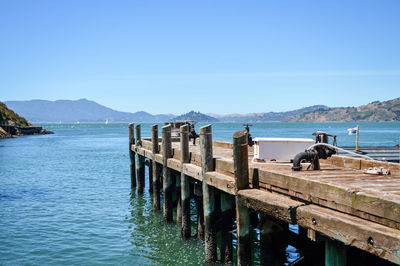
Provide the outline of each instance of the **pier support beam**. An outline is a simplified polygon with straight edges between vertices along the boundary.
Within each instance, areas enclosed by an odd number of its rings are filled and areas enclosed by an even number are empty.
[[[199,183],[195,183],[194,188],[194,197],[196,205],[197,217],[197,238],[200,239],[204,239],[204,219],[203,202],[202,189],[202,185]]]
[[[184,174],[183,168],[185,163],[189,163],[190,154],[189,151],[189,129],[188,125],[184,125],[180,127],[180,139],[181,161],[181,167],[182,165],[181,174],[181,196],[182,218],[182,230],[181,232],[182,238],[190,238],[191,234],[190,215],[190,188],[189,177]]]
[[[283,265],[285,261],[285,246],[282,247],[283,239],[282,235],[283,227],[279,224],[273,221],[271,217],[270,217],[264,213],[260,213],[260,226],[261,224],[260,233],[260,259],[261,265]]]
[[[135,124],[131,123],[128,125],[129,135],[129,148],[130,166],[130,170],[131,184],[131,188],[136,187],[136,178],[135,159],[135,154],[133,150],[132,149],[132,145],[135,144],[134,131],[134,125]]]
[[[182,224],[182,214],[181,195],[181,173],[177,172],[176,171],[175,180],[176,186],[175,193],[176,191],[177,208],[177,212],[176,221],[179,226],[183,225]]]
[[[346,266],[347,256],[347,250],[346,246],[339,242],[334,240],[328,239],[327,239],[325,243],[325,265],[328,266]]]
[[[249,188],[248,154],[248,138],[246,130],[242,130],[234,133],[233,138],[233,154],[234,160],[235,182],[237,191]],[[237,251],[237,265],[251,265],[251,253],[250,230],[250,213],[249,209],[241,204],[239,200],[238,195],[235,196],[236,204],[237,234],[238,238]]]
[[[235,214],[233,207],[233,197],[230,195],[225,193],[221,193],[220,197],[221,205],[221,220],[222,218],[221,225],[221,263],[227,263],[232,261],[233,254],[232,253],[232,227]]]
[[[152,160],[149,159],[148,161],[148,165],[149,179],[149,192],[152,193],[153,193],[153,166]]]
[[[202,184],[203,199],[205,234],[205,251],[206,263],[214,262],[217,261],[217,243],[216,239],[215,216],[215,202],[214,187],[208,186],[206,180],[207,180],[206,173],[213,170],[214,166],[213,158],[212,145],[212,133],[211,124],[200,128],[200,149],[202,172],[203,181]]]
[[[145,167],[144,169],[145,163],[145,158],[136,152],[136,168],[137,186],[137,190],[139,194],[142,194],[144,189],[145,183]],[[141,142],[141,126],[139,125],[135,125],[135,146],[137,147],[141,147],[142,143]]]
[[[171,127],[170,125],[165,125],[167,126],[162,127],[162,138],[163,160],[163,191],[164,195],[163,206],[163,213],[164,221],[172,221],[173,219],[172,193],[172,182],[171,169],[168,168],[167,164],[168,160],[171,156]]]
[[[160,210],[160,179],[158,165],[155,159],[155,154],[159,154],[158,135],[158,125],[153,125],[151,129],[152,145],[152,152],[153,156],[152,161],[152,173],[153,201],[153,210],[158,211],[156,210]]]

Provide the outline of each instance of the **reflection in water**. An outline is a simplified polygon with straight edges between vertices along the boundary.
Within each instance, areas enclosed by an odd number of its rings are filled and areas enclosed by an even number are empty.
[[[132,254],[136,254],[140,253],[145,259],[142,263],[152,263],[174,265],[198,265],[204,263],[204,247],[202,241],[194,238],[189,240],[181,240],[180,227],[173,222],[167,224],[163,220],[162,211],[154,212],[152,209],[152,198],[146,189],[144,195],[137,195],[136,191],[132,190],[130,197],[130,215],[127,219],[130,236],[129,240],[132,245]]]
[[[129,241],[132,245],[131,255],[141,254],[141,264],[153,263],[173,265],[195,265],[204,264],[204,242],[194,237],[188,240],[181,239],[181,227],[175,224],[176,216],[174,216],[174,222],[169,223],[163,222],[162,210],[154,212],[152,209],[152,197],[146,189],[144,195],[138,195],[134,188],[130,194],[130,216],[126,218],[130,235]],[[281,238],[278,245],[273,245],[274,255],[278,265],[287,265],[291,262],[295,261],[300,255],[297,249],[289,245],[286,238]],[[253,265],[260,265],[260,235],[259,224],[256,223],[251,234],[253,241],[252,251],[253,255]],[[195,236],[197,228],[196,205],[194,199],[191,199],[191,206],[192,235]],[[236,260],[236,251],[237,243],[236,224],[233,225],[233,244],[234,260]],[[218,232],[218,248],[220,241],[220,237]],[[174,209],[174,215],[176,215],[176,209]]]

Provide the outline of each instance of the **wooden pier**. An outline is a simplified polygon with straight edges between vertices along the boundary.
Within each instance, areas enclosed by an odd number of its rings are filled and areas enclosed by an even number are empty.
[[[253,151],[247,144],[247,131],[239,131],[234,134],[232,143],[212,140],[212,125],[200,128],[200,138],[195,145],[189,143],[187,126],[181,126],[179,138],[171,137],[171,126],[166,125],[162,127],[160,139],[157,125],[152,126],[152,137],[141,138],[140,125],[129,124],[129,148],[131,163],[131,185],[137,188],[138,193],[142,193],[145,185],[145,165],[149,167],[150,188],[153,194],[153,207],[155,211],[162,209],[165,222],[173,222],[173,210],[176,206],[176,221],[182,228],[182,239],[193,236],[190,224],[190,198],[195,200],[197,208],[197,237],[205,240],[205,262],[210,263],[218,261],[225,263],[233,261],[232,232],[236,225],[237,241],[237,265],[252,265],[253,241],[259,241],[261,265],[278,265],[282,255],[279,250],[282,239],[289,239],[294,246],[299,245],[303,248],[303,255],[294,265],[349,265],[400,264],[400,169],[399,164],[336,156],[321,161],[321,170],[311,170],[293,171],[290,165],[252,163]],[[391,176],[376,176],[363,173],[363,169],[380,166],[391,169]],[[251,232],[254,227],[259,228],[260,240],[252,239]],[[288,230],[288,224],[299,225],[298,234]],[[161,206],[160,195],[161,189],[163,193],[163,203]]]

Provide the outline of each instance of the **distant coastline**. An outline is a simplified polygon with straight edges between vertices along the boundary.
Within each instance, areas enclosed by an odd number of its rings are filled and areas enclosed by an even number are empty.
[[[247,123],[268,122],[345,122],[368,121],[375,122],[394,121],[400,121],[400,97],[387,101],[381,102],[377,101],[357,107],[337,107],[333,108],[323,105],[316,105],[290,111],[282,112],[272,112],[241,114],[235,114],[221,115],[209,113],[205,114],[200,112],[191,111],[187,113],[177,116],[172,114],[159,114],[155,115],[142,111],[138,111],[134,113],[124,112],[120,112],[86,99],[49,101],[42,100],[20,101],[9,101],[5,102],[10,108],[31,121],[38,121],[38,123],[73,123],[78,122],[83,123],[122,122],[149,123],[158,123],[181,120],[194,120],[198,122],[208,122],[212,123],[225,122]]]

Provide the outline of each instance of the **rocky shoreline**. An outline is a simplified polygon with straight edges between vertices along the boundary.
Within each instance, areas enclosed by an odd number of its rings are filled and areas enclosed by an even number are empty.
[[[50,131],[47,130],[42,127],[31,126],[23,127],[8,125],[0,125],[0,138],[10,138],[28,135],[33,135],[50,134],[54,134],[54,132]]]
[[[0,138],[9,138],[27,135],[51,134],[53,134],[53,132],[47,130],[42,127],[35,126],[28,122],[25,118],[20,116],[6,106],[4,103],[0,102]]]

